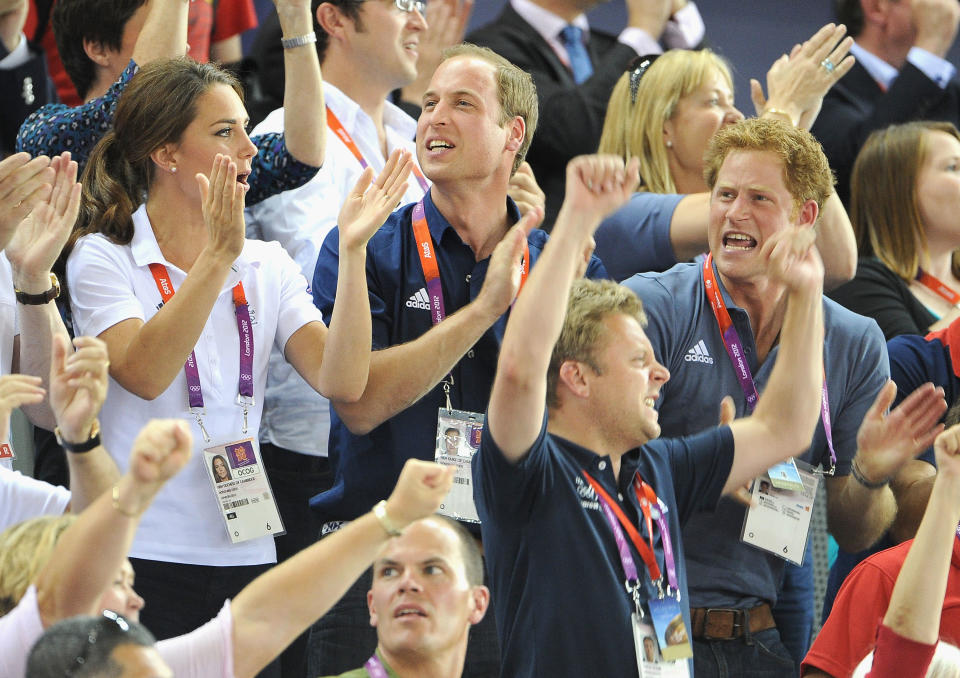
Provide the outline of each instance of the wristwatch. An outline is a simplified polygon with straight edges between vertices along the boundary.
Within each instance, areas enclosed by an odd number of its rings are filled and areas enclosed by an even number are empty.
[[[50,275],[51,288],[40,294],[30,294],[15,288],[15,294],[17,302],[26,305],[44,305],[55,299],[59,296],[61,290],[59,280],[55,274],[51,272]]]
[[[90,431],[90,436],[88,440],[84,442],[76,443],[70,442],[63,439],[59,426],[54,429],[55,436],[58,444],[66,451],[77,454],[87,452],[97,447],[101,444],[100,433],[100,427],[98,419],[95,419]]]

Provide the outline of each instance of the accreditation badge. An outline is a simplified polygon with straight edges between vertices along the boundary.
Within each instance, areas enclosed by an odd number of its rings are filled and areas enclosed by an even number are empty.
[[[642,619],[635,611],[631,617],[637,662],[640,678],[690,678],[689,668],[687,660],[673,661],[666,660],[661,651],[661,644],[658,638],[658,634],[648,617]]]
[[[16,458],[16,455],[13,448],[11,444],[7,442],[3,442],[5,443],[0,443],[0,460],[12,460]]]
[[[223,515],[225,526],[232,544],[270,535],[281,535],[285,533],[266,472],[252,439],[248,438],[215,445],[203,450],[204,460],[210,481]]]
[[[755,504],[746,511],[741,537],[743,542],[764,550],[799,566],[803,562],[819,477],[808,464],[797,460],[796,465],[803,484],[803,490],[778,489],[766,475],[754,480],[751,496]]]
[[[460,521],[480,524],[479,518],[473,498],[471,459],[479,448],[484,424],[484,415],[479,413],[441,408],[438,417],[438,425],[435,452],[435,461],[440,464],[454,466],[456,470],[452,487],[440,507],[439,513]]]

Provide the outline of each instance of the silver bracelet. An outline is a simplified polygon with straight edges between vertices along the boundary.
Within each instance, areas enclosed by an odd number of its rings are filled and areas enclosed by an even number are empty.
[[[317,41],[316,33],[312,31],[310,33],[290,38],[281,38],[281,44],[284,49],[290,49],[314,43]]]
[[[373,513],[381,526],[389,536],[394,537],[401,536],[402,532],[396,528],[388,516],[386,510],[386,500],[382,500],[373,507]]]

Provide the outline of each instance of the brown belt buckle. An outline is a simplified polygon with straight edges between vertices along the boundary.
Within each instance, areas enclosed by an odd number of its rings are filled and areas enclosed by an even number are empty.
[[[703,638],[706,640],[732,640],[745,635],[749,636],[749,610],[744,609],[726,608],[706,608],[704,616]],[[709,630],[710,626],[710,618],[712,613],[720,613],[729,614],[732,620],[729,634],[721,636],[712,635]]]

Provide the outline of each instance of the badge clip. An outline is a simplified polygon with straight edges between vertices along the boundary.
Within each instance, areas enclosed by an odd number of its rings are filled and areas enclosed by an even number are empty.
[[[204,426],[202,416],[205,415],[205,408],[190,408],[190,413],[194,416],[202,434],[205,442],[208,443],[212,440]]]

